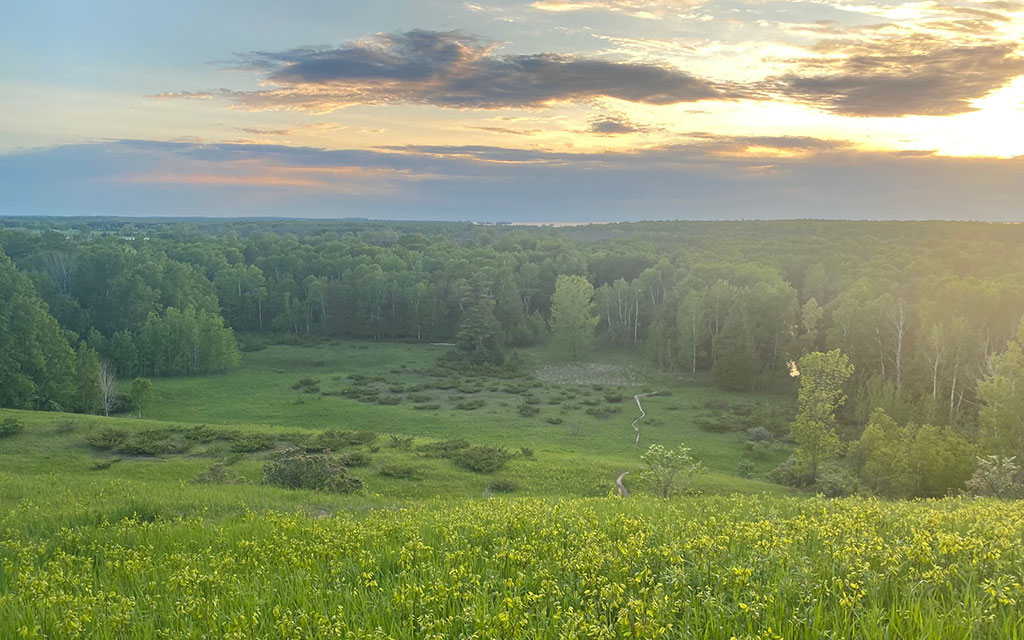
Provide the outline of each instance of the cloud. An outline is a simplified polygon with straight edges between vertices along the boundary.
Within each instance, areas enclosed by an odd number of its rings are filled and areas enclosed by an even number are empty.
[[[234,215],[366,216],[379,218],[471,220],[619,220],[693,218],[922,218],[1011,220],[1020,218],[1019,202],[1024,201],[1024,158],[1004,160],[937,157],[929,153],[889,153],[861,151],[842,142],[803,137],[733,137],[694,132],[676,144],[638,150],[575,154],[488,146],[396,146],[367,150],[338,150],[259,144],[198,144],[129,140],[74,145],[0,155],[0,187],[6,196],[0,214]]]
[[[452,108],[490,109],[536,107],[558,102],[576,102],[607,97],[638,103],[663,105],[731,97],[728,89],[668,65],[626,62],[555,53],[520,55],[498,55],[492,42],[456,31],[444,32],[416,30],[402,33],[384,34],[336,48],[301,48],[278,52],[256,52],[240,57],[239,67],[260,72],[268,88],[253,91],[177,92],[158,94],[162,98],[209,96],[215,95],[229,99],[238,107],[256,109],[298,109],[322,113],[357,104],[415,103]]]
[[[637,125],[624,116],[618,115],[605,115],[591,121],[590,125],[587,130],[588,133],[600,135],[614,135],[645,132],[647,128]]]
[[[1024,57],[1018,56],[1014,44],[994,44],[974,46],[949,46],[939,40],[919,39],[892,43],[844,44],[831,47],[830,55],[823,58],[810,58],[799,62],[800,71],[770,79],[761,86],[767,90],[847,116],[951,115],[976,110],[971,101],[1005,85],[1024,72]],[[818,48],[829,49],[827,42]]]
[[[646,19],[657,19],[702,4],[702,0],[539,0],[530,4],[532,8],[543,11],[560,13],[597,10],[623,14]]]

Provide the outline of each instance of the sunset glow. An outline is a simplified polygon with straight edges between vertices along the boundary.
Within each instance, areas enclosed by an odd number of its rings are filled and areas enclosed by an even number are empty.
[[[757,173],[759,189],[772,172],[752,171],[744,163],[772,159],[787,160],[787,179],[814,185],[822,171],[839,179],[847,164],[886,168],[867,180],[894,180],[897,194],[902,171],[919,177],[947,158],[968,178],[975,170],[991,178],[991,162],[1001,161],[1008,182],[984,187],[1006,190],[1000,201],[1012,201],[1021,180],[1014,178],[1024,146],[1024,4],[999,1],[848,2],[840,0],[782,2],[637,0],[504,0],[492,3],[386,2],[372,7],[347,4],[281,17],[272,3],[227,3],[214,9],[196,1],[152,15],[140,7],[51,3],[15,9],[16,18],[1,27],[0,166],[11,176],[12,213],[68,213],[73,200],[98,210],[127,213],[152,196],[95,192],[98,184],[162,185],[163,213],[189,210],[218,188],[249,184],[262,189],[332,194],[357,214],[414,215],[407,203],[440,193],[456,218],[474,217],[487,208],[471,184],[493,180],[526,188],[532,180],[524,166],[544,167],[561,175],[565,191],[552,190],[543,217],[558,217],[557,198],[573,198],[599,167],[616,174],[622,194],[649,188],[628,175],[638,164],[663,174],[686,173],[679,185],[719,172],[724,180]],[[661,195],[650,217],[675,217],[695,196],[681,188]],[[902,217],[958,217],[955,211],[928,211],[906,195]],[[499,176],[479,172],[482,165],[520,166],[523,171]],[[810,201],[792,203],[796,215],[826,215]],[[707,200],[696,213],[705,218],[726,215]],[[981,217],[1013,218],[1016,212],[985,210]],[[45,196],[18,185],[51,184]],[[971,202],[967,178],[954,197]],[[74,27],[83,19],[98,27],[88,34]],[[254,213],[274,213],[276,197]]]

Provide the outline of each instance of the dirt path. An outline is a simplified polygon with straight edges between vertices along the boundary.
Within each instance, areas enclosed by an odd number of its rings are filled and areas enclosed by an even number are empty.
[[[616,480],[616,484],[619,492],[619,496],[625,498],[629,496],[629,491],[625,485],[623,481],[625,476],[629,473],[629,471],[625,471],[620,474]]]
[[[636,433],[635,446],[638,446],[640,441],[640,436],[639,421],[645,417],[645,413],[639,398],[655,395],[657,394],[652,392],[653,393],[636,394],[634,398],[640,412],[640,416],[635,419],[632,424],[632,427]]]
[[[632,427],[636,434],[635,442],[635,446],[639,446],[640,438],[640,432],[639,423],[646,415],[640,400],[643,397],[657,395],[657,391],[650,393],[638,394],[633,397],[641,414],[632,422]],[[616,480],[616,483],[620,497],[629,497],[629,492],[623,481],[625,477],[630,471],[623,471]]]

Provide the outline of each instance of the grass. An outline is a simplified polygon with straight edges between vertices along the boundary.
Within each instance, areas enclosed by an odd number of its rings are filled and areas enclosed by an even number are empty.
[[[770,394],[726,394],[695,381],[662,376],[624,352],[605,352],[594,366],[567,366],[548,350],[524,351],[526,376],[495,379],[437,368],[438,346],[341,342],[247,353],[239,370],[223,376],[158,380],[144,419],[0,410],[0,418],[24,426],[0,442],[0,637],[58,638],[446,638],[450,637],[559,638],[1020,638],[1024,592],[1024,503],[954,500],[908,503],[792,497],[762,476],[790,453],[783,444],[755,456],[732,430],[787,411],[788,399]],[[675,446],[684,441],[710,470],[692,487],[705,495],[661,501],[635,489],[630,500],[609,497],[619,472],[638,469],[640,452],[651,443]],[[348,473],[362,480],[363,490],[347,494],[262,485],[263,467],[294,445],[351,460]],[[667,392],[643,398],[642,447],[633,446],[634,393]],[[538,369],[556,379],[536,380]],[[737,477],[742,465],[754,478]]]
[[[1024,503],[949,500],[913,503],[744,496],[706,497],[671,500],[620,499],[429,501],[414,508],[322,517],[254,512],[217,522],[200,517],[174,521],[138,516],[51,531],[42,539],[34,527],[37,503],[26,499],[0,520],[6,539],[0,547],[0,637],[121,638],[454,638],[867,638],[1017,638],[1023,625]],[[131,498],[114,484],[112,498],[127,502]]]

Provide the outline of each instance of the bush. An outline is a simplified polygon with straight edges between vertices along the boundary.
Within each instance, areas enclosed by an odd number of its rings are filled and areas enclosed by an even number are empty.
[[[72,433],[78,430],[79,426],[75,421],[67,419],[56,422],[54,426],[56,434],[65,434]]]
[[[532,404],[528,404],[524,403],[518,407],[518,412],[520,416],[525,417],[530,417],[535,416],[540,413],[540,409]]]
[[[292,389],[296,390],[315,387],[319,385],[319,379],[315,379],[310,377],[303,377],[294,384],[292,385]]]
[[[417,404],[413,405],[413,409],[418,410],[437,410],[441,408],[441,405],[437,403],[429,403],[427,404]]]
[[[7,438],[22,433],[24,430],[24,425],[15,418],[9,417],[0,421],[0,438]]]
[[[417,447],[417,451],[422,455],[426,457],[449,458],[459,451],[471,447],[470,443],[463,439],[452,439],[444,441],[427,443]]]
[[[755,427],[748,430],[747,433],[748,439],[752,442],[771,442],[774,438],[773,434],[767,429],[763,427]]]
[[[742,478],[748,479],[753,478],[754,474],[754,470],[753,466],[747,463],[740,463],[738,470],[738,475]]]
[[[316,448],[324,450],[336,451],[353,446],[367,445],[376,441],[378,434],[371,431],[357,431],[327,430],[317,434],[311,439],[309,448]]]
[[[368,466],[372,460],[367,453],[357,451],[341,454],[339,457],[340,461],[347,467],[359,467]]]
[[[553,425],[559,425],[563,423],[563,419],[557,416],[547,417],[546,420],[547,423]]]
[[[606,402],[611,403],[618,403],[623,401],[624,397],[621,393],[607,392],[603,396]]]
[[[184,434],[180,431],[172,429],[157,429],[137,432],[128,436],[126,440],[114,449],[118,452],[133,455],[144,455],[151,456],[174,453],[185,453],[190,447],[190,443],[184,438]]]
[[[505,493],[512,493],[518,489],[518,483],[512,480],[506,479],[495,479],[490,482],[487,489],[492,492]]]
[[[480,473],[492,473],[502,468],[512,458],[512,454],[502,448],[491,446],[472,446],[456,453],[451,457],[456,463],[470,470]]]
[[[401,403],[402,397],[398,395],[391,395],[389,396],[381,396],[377,397],[376,402],[382,405],[397,405]]]
[[[525,458],[533,459],[535,452],[533,448],[527,447],[520,447],[520,454]]]
[[[1024,498],[1024,476],[1022,476],[1020,466],[1016,464],[1015,457],[1003,458],[996,456],[977,457],[977,466],[972,476],[965,484],[967,494],[975,496],[984,496],[1011,499]]]
[[[128,439],[128,432],[121,429],[110,428],[108,427],[92,433],[87,436],[86,441],[94,447],[103,450],[112,450],[122,445]]]
[[[393,448],[406,450],[411,448],[413,443],[413,436],[402,436],[391,434],[389,445]]]
[[[245,478],[231,471],[227,464],[223,462],[217,462],[204,471],[197,475],[192,482],[198,484],[244,484],[247,482]]]
[[[264,466],[264,484],[292,489],[304,489],[321,490],[342,493],[350,493],[362,489],[362,482],[357,478],[349,476],[346,468],[339,459],[328,455],[309,454],[302,449],[292,448],[286,450],[277,456],[274,461]]]
[[[481,399],[470,399],[455,404],[455,408],[461,410],[475,410],[485,405],[485,400]]]
[[[413,479],[417,480],[423,478],[418,470],[411,466],[390,464],[385,464],[379,471],[380,475],[396,478],[409,479]]]
[[[429,394],[417,393],[412,393],[408,395],[408,399],[412,402],[416,403],[420,403],[429,402],[432,398]]]
[[[596,417],[600,419],[604,419],[615,413],[621,412],[622,408],[611,405],[603,405],[588,408],[585,412],[587,414]]]
[[[229,431],[224,434],[224,439],[229,440],[231,450],[236,452],[245,453],[266,450],[272,448],[276,442],[276,437],[266,434],[252,433],[248,433],[237,431]]]
[[[858,482],[854,473],[843,465],[827,461],[819,466],[813,487],[814,491],[831,498],[848,496],[858,492]]]

